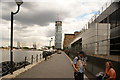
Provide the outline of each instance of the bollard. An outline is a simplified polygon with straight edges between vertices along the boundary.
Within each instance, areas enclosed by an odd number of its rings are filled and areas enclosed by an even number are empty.
[[[31,64],[33,64],[33,54],[31,57]]]
[[[41,59],[43,59],[43,52],[41,55]]]
[[[47,53],[49,52],[46,52],[43,54],[46,62],[47,59],[47,55],[48,57]]]
[[[38,62],[38,53],[36,56],[36,62]]]
[[[40,61],[41,59],[41,53],[40,55]]]
[[[27,58],[28,57],[25,57],[25,60],[24,67],[25,69]]]

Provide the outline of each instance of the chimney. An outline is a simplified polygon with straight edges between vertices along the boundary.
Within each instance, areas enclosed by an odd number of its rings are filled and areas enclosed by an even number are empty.
[[[75,37],[80,33],[77,31],[74,32]]]

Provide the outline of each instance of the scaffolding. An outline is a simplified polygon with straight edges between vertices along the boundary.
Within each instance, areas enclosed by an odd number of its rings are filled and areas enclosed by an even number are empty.
[[[56,28],[55,37],[55,48],[58,49],[62,49],[63,48],[62,43],[62,21],[56,21],[55,24]]]

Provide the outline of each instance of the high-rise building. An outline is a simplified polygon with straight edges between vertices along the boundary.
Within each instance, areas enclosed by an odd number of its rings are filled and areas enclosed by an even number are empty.
[[[33,48],[36,49],[37,49],[36,42],[33,43]]]
[[[20,48],[20,42],[17,42],[17,48]]]
[[[56,30],[55,35],[55,48],[58,49],[63,49],[62,40],[62,21],[55,21]]]

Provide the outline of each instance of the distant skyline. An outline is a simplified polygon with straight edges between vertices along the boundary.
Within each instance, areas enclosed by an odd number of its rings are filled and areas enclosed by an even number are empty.
[[[74,31],[80,31],[83,27],[89,20],[102,6],[106,1],[107,0],[90,0],[92,1],[84,0],[45,0],[37,0],[36,2],[32,0],[30,0],[27,2],[29,0],[23,0],[24,2],[21,6],[20,11],[19,13],[14,16],[14,46],[16,46],[17,42],[20,42],[26,46],[30,46],[32,44],[33,46],[33,42],[35,42],[39,45],[37,46],[44,46],[49,45],[49,43],[50,39],[55,37],[55,21],[59,18],[63,23],[62,28],[63,26],[63,34],[66,33],[74,33]],[[11,11],[15,12],[17,8],[17,5],[13,1],[15,0],[4,0],[4,3],[3,0],[0,3],[0,9],[1,17],[0,19],[2,23],[0,25],[1,27],[0,32],[3,32],[1,33],[0,34],[1,35],[0,39],[2,43],[1,46],[8,46],[10,41],[10,13]],[[54,41],[53,39],[52,45],[54,45]]]

